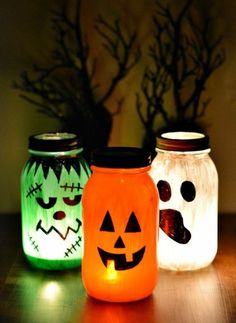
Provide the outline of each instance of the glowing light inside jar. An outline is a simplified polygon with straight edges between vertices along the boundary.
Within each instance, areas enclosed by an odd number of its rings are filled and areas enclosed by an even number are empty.
[[[115,264],[114,260],[108,260],[107,263],[107,267],[106,278],[109,280],[116,280],[118,276],[118,274],[116,270],[115,269]]]
[[[217,251],[217,221],[218,189],[218,180],[217,171],[213,162],[209,156],[210,149],[207,137],[200,133],[184,132],[164,133],[159,139],[158,137],[157,146],[158,155],[153,161],[150,173],[156,184],[160,195],[160,227],[158,243],[158,249],[159,267],[174,270],[193,270],[205,267],[213,261]]]

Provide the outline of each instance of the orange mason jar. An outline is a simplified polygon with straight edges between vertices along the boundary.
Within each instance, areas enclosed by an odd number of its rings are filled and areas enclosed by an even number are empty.
[[[150,296],[156,284],[158,271],[156,250],[157,230],[159,224],[158,211],[158,192],[154,183],[148,173],[150,168],[151,158],[150,154],[141,148],[123,147],[109,147],[94,151],[92,158],[92,174],[84,189],[82,198],[83,212],[84,253],[82,263],[82,278],[85,288],[90,296],[101,300],[117,302],[125,302],[138,300]]]

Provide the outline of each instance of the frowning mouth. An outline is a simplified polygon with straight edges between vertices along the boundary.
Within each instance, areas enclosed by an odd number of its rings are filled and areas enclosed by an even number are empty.
[[[184,244],[188,243],[191,238],[191,234],[189,230],[185,227],[183,222],[183,218],[180,212],[176,210],[172,209],[163,209],[165,210],[160,210],[160,228],[166,233],[168,237],[177,242],[177,243]]]
[[[67,228],[65,235],[62,234],[58,229],[53,226],[51,226],[47,231],[42,225],[42,220],[39,220],[39,221],[36,227],[36,231],[40,230],[44,232],[47,236],[48,235],[53,231],[55,231],[63,240],[67,240],[66,239],[70,231],[74,232],[75,234],[78,233],[79,230],[82,224],[82,222],[77,218],[76,220],[77,224],[77,228],[75,229],[69,226]]]
[[[127,261],[126,259],[126,255],[125,253],[121,254],[110,253],[98,247],[98,251],[101,259],[105,267],[107,267],[109,261],[112,260],[114,261],[115,266],[115,270],[125,270],[130,269],[138,265],[142,259],[145,251],[145,246],[141,248],[141,249],[134,253],[132,255],[133,260],[131,261]]]

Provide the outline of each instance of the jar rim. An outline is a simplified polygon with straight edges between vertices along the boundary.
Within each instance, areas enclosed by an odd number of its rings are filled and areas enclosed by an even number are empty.
[[[120,168],[104,167],[100,167],[93,165],[91,165],[91,169],[93,172],[106,173],[112,174],[113,173],[124,174],[122,173],[134,174],[147,172],[151,169],[151,165],[146,166],[142,167],[128,168]]]
[[[210,149],[209,142],[209,137],[206,135],[202,133],[198,132],[190,132],[179,131],[175,132],[169,132],[163,133],[159,136],[157,138],[157,149],[161,150],[174,151],[186,151],[196,151],[208,150]]]
[[[29,141],[28,148],[30,151],[39,152],[57,152],[70,151],[80,149],[82,149],[79,138],[78,138],[77,134],[65,132],[48,132],[44,133],[41,133],[32,135],[29,137]]]
[[[100,148],[93,151],[91,157],[91,164],[98,167],[109,168],[121,168],[125,169],[129,168],[138,168],[148,166],[151,164],[151,153],[143,148],[131,147],[103,147],[105,148]]]

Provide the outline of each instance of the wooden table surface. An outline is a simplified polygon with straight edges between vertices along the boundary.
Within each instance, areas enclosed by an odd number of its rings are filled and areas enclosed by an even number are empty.
[[[161,323],[215,323],[236,322],[236,215],[219,215],[219,247],[217,255],[212,265],[204,269],[190,272],[173,272],[159,269],[159,280],[152,296],[144,300],[132,303],[122,304],[116,304],[96,301],[87,296],[81,281],[80,269],[63,272],[50,272],[38,270],[29,267],[22,254],[20,231],[20,215],[6,215],[0,214],[1,255],[0,276],[1,290],[0,313],[0,322],[45,323],[86,322],[103,323],[131,322],[144,323],[154,322]]]

